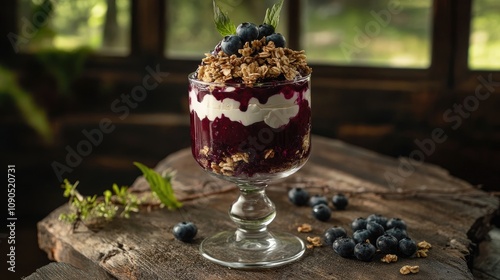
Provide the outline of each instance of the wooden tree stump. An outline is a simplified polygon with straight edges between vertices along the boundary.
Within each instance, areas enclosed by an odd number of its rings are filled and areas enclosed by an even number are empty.
[[[199,244],[206,237],[219,231],[236,228],[228,216],[228,208],[238,194],[233,185],[210,176],[201,169],[192,158],[189,148],[170,155],[155,168],[159,171],[171,168],[177,172],[173,185],[177,195],[184,203],[182,210],[172,211],[164,209],[144,210],[128,219],[117,218],[95,233],[83,227],[72,233],[70,225],[58,221],[59,214],[69,210],[66,204],[61,206],[38,224],[39,244],[52,260],[68,263],[85,271],[99,272],[103,276],[124,279],[398,279],[403,276],[398,271],[404,265],[419,265],[420,272],[411,276],[412,279],[474,279],[467,264],[475,244],[483,239],[489,228],[489,221],[498,209],[499,203],[497,198],[482,191],[459,179],[450,176],[448,172],[438,167],[425,164],[417,166],[414,171],[401,170],[401,161],[387,157],[334,140],[313,136],[313,152],[308,163],[297,173],[286,179],[269,186],[267,193],[277,207],[277,216],[269,229],[295,233],[305,241],[307,237],[320,236],[328,228],[334,225],[342,226],[352,235],[350,224],[353,219],[376,213],[389,217],[399,217],[407,222],[409,235],[417,241],[425,240],[433,244],[426,258],[401,258],[397,263],[385,264],[376,259],[369,263],[339,257],[328,246],[309,248],[301,259],[289,265],[265,270],[236,270],[214,264],[203,258],[198,251]],[[306,187],[311,193],[325,194],[330,198],[334,193],[343,192],[349,196],[349,205],[345,211],[334,211],[330,222],[321,222],[313,219],[310,207],[296,207],[288,201],[287,190],[294,186]],[[177,223],[186,220],[193,221],[198,227],[198,235],[192,243],[183,243],[175,239],[171,233],[172,227]],[[130,190],[138,194],[150,192],[143,178],[138,178]],[[406,175],[398,186],[390,186],[386,179],[387,172]],[[297,233],[297,227],[304,223],[312,224],[313,231],[309,233]]]

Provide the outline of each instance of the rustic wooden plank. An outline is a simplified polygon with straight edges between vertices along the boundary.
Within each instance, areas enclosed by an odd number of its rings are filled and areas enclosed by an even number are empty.
[[[294,232],[299,224],[310,223],[314,230],[310,233],[296,233],[302,238],[321,235],[324,230],[333,225],[345,226],[351,235],[349,224],[355,218],[377,213],[390,217],[399,217],[405,220],[409,227],[408,233],[416,240],[427,240],[433,245],[428,258],[416,259],[403,259],[394,264],[384,264],[377,261],[366,263],[338,257],[330,248],[322,247],[308,250],[302,259],[288,266],[266,270],[248,271],[229,269],[209,262],[198,254],[198,246],[204,238],[220,230],[227,230],[235,228],[227,214],[228,207],[238,194],[230,184],[216,179],[203,172],[191,157],[189,149],[179,151],[158,164],[157,171],[172,168],[178,172],[173,183],[177,195],[186,201],[184,208],[178,211],[159,210],[143,211],[129,219],[116,219],[97,233],[83,229],[71,234],[70,226],[57,221],[58,214],[67,210],[67,206],[60,207],[38,224],[40,247],[48,253],[51,259],[76,265],[83,261],[78,256],[83,256],[93,269],[108,273],[119,279],[315,279],[395,279],[400,277],[399,268],[405,264],[420,265],[420,272],[411,279],[474,279],[466,263],[471,251],[472,240],[479,241],[486,235],[489,220],[498,208],[498,199],[478,190],[464,181],[451,177],[444,169],[429,165],[421,165],[396,188],[389,187],[384,176],[387,171],[396,172],[400,166],[399,161],[337,141],[314,136],[313,141],[313,151],[310,161],[296,174],[269,187],[268,194],[276,205],[278,214],[270,229]],[[335,211],[331,220],[325,223],[313,219],[309,208],[292,206],[286,196],[287,189],[298,185],[308,188],[311,192],[324,193],[330,196],[336,192],[344,192],[350,196],[350,206],[344,211]],[[198,225],[199,232],[193,243],[185,244],[174,239],[170,232],[175,223],[189,219]],[[138,193],[147,191],[147,187],[138,178],[132,189]]]
[[[102,273],[102,270],[87,270],[85,271],[74,266],[66,263],[61,262],[57,263],[53,262],[36,270],[36,271],[29,276],[22,279],[27,280],[60,280],[77,279],[81,280],[110,279],[116,279],[111,276]]]

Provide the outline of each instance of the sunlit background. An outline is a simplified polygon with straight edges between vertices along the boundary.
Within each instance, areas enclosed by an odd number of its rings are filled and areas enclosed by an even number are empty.
[[[401,0],[403,8],[397,13],[390,13],[390,22],[384,27],[384,22],[372,13],[386,10],[391,0],[368,1],[362,0],[307,0],[301,15],[305,20],[301,30],[286,30],[286,24],[281,24],[278,32],[285,34],[296,32],[301,34],[301,47],[306,50],[310,61],[324,64],[424,68],[428,67],[431,61],[430,47],[431,43],[432,9],[432,0],[413,1]],[[102,55],[126,56],[130,53],[131,8],[129,0],[93,0],[81,1],[59,0],[56,5],[51,5],[47,24],[38,32],[35,38],[22,46],[24,52],[34,52],[48,48],[68,50],[86,46]],[[212,24],[206,24],[212,21],[212,1],[186,0],[170,0],[166,6],[167,20],[165,56],[170,57],[198,58],[200,54],[211,50],[218,41],[219,36]],[[493,0],[474,0],[473,5],[473,15],[470,39],[469,65],[473,69],[494,69],[499,67],[500,55],[500,33],[495,30],[500,24],[500,2]],[[273,0],[257,1],[226,0],[221,2],[221,8],[230,13],[235,22],[248,21],[258,23],[263,21],[262,15],[245,11],[262,11],[273,4]],[[46,0],[20,0],[19,19],[30,18]],[[370,25],[371,20],[377,22],[380,28]],[[282,23],[288,19],[285,13],[282,17]],[[357,45],[356,37],[362,43]]]

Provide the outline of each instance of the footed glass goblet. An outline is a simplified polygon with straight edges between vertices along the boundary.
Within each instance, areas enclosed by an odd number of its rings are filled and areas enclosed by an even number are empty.
[[[236,268],[263,268],[284,265],[301,257],[305,250],[304,242],[292,234],[280,232],[271,232],[266,228],[276,216],[275,204],[265,195],[266,187],[271,181],[289,176],[302,167],[308,159],[310,151],[311,105],[310,75],[291,80],[265,82],[249,85],[242,83],[210,83],[197,80],[193,72],[189,77],[189,99],[191,130],[192,154],[200,166],[214,176],[235,183],[240,191],[239,196],[229,209],[229,216],[238,228],[234,231],[223,231],[205,239],[200,246],[200,252],[206,258],[221,265]]]

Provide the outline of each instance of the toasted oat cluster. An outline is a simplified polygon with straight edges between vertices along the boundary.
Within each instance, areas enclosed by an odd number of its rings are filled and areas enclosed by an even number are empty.
[[[251,155],[246,152],[239,152],[231,154],[225,153],[223,157],[219,158],[214,158],[212,149],[207,146],[203,146],[199,151],[199,156],[197,159],[200,164],[206,169],[218,174],[226,176],[234,176],[236,171],[241,164],[249,164],[251,161]],[[302,149],[295,150],[294,161],[292,162],[282,162],[277,166],[273,167],[269,172],[274,173],[289,169],[294,165],[298,164],[298,162],[302,162],[307,159],[307,153],[309,149],[310,141],[310,134],[309,131],[303,136]],[[272,161],[275,157],[275,150],[271,148],[270,149],[266,149],[253,155],[265,160]]]
[[[219,162],[219,165],[212,161],[211,166],[212,170],[216,173],[221,174],[228,176],[232,176],[234,172],[234,168],[237,163],[241,161],[248,163],[249,161],[249,154],[247,153],[238,153],[231,155],[231,157],[225,157],[223,161]],[[205,152],[204,151],[205,149],[201,151]]]
[[[419,272],[419,266],[414,266],[406,265],[402,267],[401,266],[400,272],[401,274],[406,275],[411,273],[414,274]]]
[[[322,247],[321,238],[317,236],[315,237],[309,237],[308,235],[307,240],[309,243],[309,244],[305,246],[309,249],[310,249],[314,247]]]
[[[215,82],[219,83],[234,79],[240,79],[246,84],[250,85],[256,82],[275,79],[283,75],[286,80],[292,80],[297,77],[309,75],[313,70],[307,65],[305,51],[295,51],[288,48],[275,47],[274,42],[270,41],[266,44],[265,37],[263,39],[245,43],[244,47],[238,51],[240,56],[234,54],[230,56],[221,51],[217,54],[207,53],[197,71],[197,78],[202,81],[207,82]]]
[[[381,262],[389,263],[393,262],[397,262],[398,260],[398,259],[397,255],[391,254],[386,254],[385,256],[381,258]]]
[[[297,231],[300,232],[302,232],[307,233],[312,231],[312,226],[309,224],[305,223],[297,227]]]
[[[420,258],[425,258],[428,256],[428,252],[432,247],[432,245],[426,241],[422,241],[417,244],[418,249],[416,253],[416,256]]]
[[[422,241],[417,244],[417,245],[419,249],[428,249],[432,248],[432,246],[429,242],[425,241]]]

